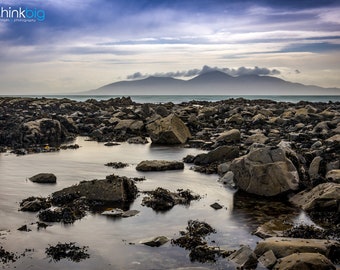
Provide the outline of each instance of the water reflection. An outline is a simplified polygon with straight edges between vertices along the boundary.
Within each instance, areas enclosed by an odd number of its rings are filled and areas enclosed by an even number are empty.
[[[35,250],[27,256],[22,257],[11,266],[17,269],[159,269],[168,269],[203,265],[196,263],[191,263],[187,251],[168,243],[159,248],[146,247],[138,243],[143,239],[163,235],[172,238],[178,237],[180,231],[186,229],[188,219],[197,219],[207,222],[218,232],[209,236],[210,240],[227,249],[237,249],[241,243],[254,247],[259,238],[250,234],[259,224],[282,214],[296,213],[292,208],[283,203],[257,199],[229,190],[219,183],[216,175],[205,175],[192,171],[187,164],[183,171],[154,172],[142,173],[135,170],[136,164],[143,160],[152,159],[180,160],[188,154],[196,155],[202,151],[178,147],[122,144],[108,148],[101,143],[87,141],[83,138],[78,138],[75,142],[81,146],[78,150],[63,150],[59,152],[18,156],[7,154],[0,154],[0,230],[11,230],[0,238],[0,244],[11,251],[23,252],[27,247]],[[134,177],[141,177],[145,176],[146,180],[136,184],[141,192],[161,187],[174,191],[178,189],[189,189],[203,197],[199,201],[194,201],[188,206],[177,205],[168,212],[158,213],[140,204],[145,195],[141,193],[133,203],[125,208],[141,211],[137,216],[121,219],[112,219],[95,212],[69,226],[55,223],[43,230],[34,229],[30,232],[21,232],[16,229],[25,224],[30,225],[38,220],[35,213],[18,212],[19,201],[30,196],[47,196],[53,192],[77,183],[82,180],[103,179],[111,173],[123,176]],[[45,248],[60,242],[75,242],[80,246],[89,246],[90,259],[77,263],[63,260],[57,263],[50,263],[45,254]],[[41,171],[53,173],[57,176],[57,185],[41,185],[25,180]],[[213,264],[204,264],[203,266],[210,269],[229,269],[226,259]],[[103,165],[109,162],[120,162],[129,163],[128,167],[117,170]],[[216,202],[224,206],[221,210],[215,210],[209,206]]]

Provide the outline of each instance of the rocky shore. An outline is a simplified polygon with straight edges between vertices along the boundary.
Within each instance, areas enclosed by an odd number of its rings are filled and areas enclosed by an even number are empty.
[[[293,209],[303,209],[318,227],[294,227],[287,213],[282,213],[282,217],[274,221],[270,220],[253,232],[263,239],[254,250],[244,246],[234,252],[228,250],[222,251],[217,247],[209,246],[204,237],[215,230],[209,225],[198,221],[189,221],[187,230],[180,239],[173,239],[172,243],[190,250],[190,257],[200,261],[212,261],[219,256],[227,257],[235,266],[245,269],[255,269],[257,265],[269,269],[328,269],[335,269],[340,257],[340,126],[340,103],[320,103],[300,102],[296,104],[266,100],[231,99],[215,102],[192,101],[179,104],[137,104],[127,97],[99,101],[89,100],[82,102],[66,99],[27,98],[1,97],[0,102],[0,152],[10,151],[17,154],[27,154],[39,152],[57,151],[70,148],[77,149],[71,142],[76,136],[85,136],[93,140],[106,143],[110,146],[125,141],[129,143],[144,144],[150,140],[155,144],[177,144],[206,151],[202,154],[183,157],[183,161],[146,160],[137,166],[140,171],[180,170],[184,168],[183,162],[191,164],[192,169],[200,173],[216,174],[225,185],[255,199],[264,197],[270,200],[289,202]],[[86,215],[86,211],[93,211],[97,204],[133,202],[138,192],[133,179],[111,175],[103,180],[93,180],[53,193],[49,198],[31,197],[21,201],[21,211],[37,211],[40,221],[72,223]],[[200,197],[188,191],[171,192],[161,188],[149,192],[143,203],[157,210],[168,210],[178,203],[187,203]],[[194,235],[190,232],[202,227],[210,229],[200,235]],[[1,254],[10,254],[3,250]]]

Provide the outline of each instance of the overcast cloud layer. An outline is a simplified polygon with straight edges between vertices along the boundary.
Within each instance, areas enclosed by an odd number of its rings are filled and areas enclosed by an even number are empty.
[[[45,11],[45,21],[28,23],[20,22],[7,22],[0,19],[0,94],[61,93],[82,91],[96,88],[119,80],[143,78],[150,75],[169,76],[186,79],[204,72],[209,68],[223,71],[233,76],[252,74],[276,76],[290,81],[329,87],[340,87],[340,2],[332,0],[306,1],[278,1],[260,0],[256,1],[190,0],[173,1],[147,0],[39,0],[3,0],[0,4],[0,9],[15,9],[20,7]]]

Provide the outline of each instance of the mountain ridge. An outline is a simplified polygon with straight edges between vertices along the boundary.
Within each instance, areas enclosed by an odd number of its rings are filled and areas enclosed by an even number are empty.
[[[152,76],[137,80],[130,80],[120,81],[105,85],[96,89],[83,92],[80,94],[89,95],[207,95],[205,94],[214,95],[340,95],[340,88],[325,88],[313,85],[307,85],[291,82],[272,76],[245,75],[234,77],[220,71],[211,71],[199,75],[189,80],[183,80],[170,77],[160,77]]]

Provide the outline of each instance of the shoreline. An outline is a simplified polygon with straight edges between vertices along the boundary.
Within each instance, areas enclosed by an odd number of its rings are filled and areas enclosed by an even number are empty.
[[[316,224],[326,230],[335,225],[335,230],[324,236],[336,241],[335,246],[339,245],[339,228],[338,211],[339,199],[336,191],[339,187],[339,171],[340,103],[304,102],[293,103],[264,100],[248,100],[240,98],[213,102],[203,101],[192,101],[179,103],[149,104],[136,103],[129,98],[117,98],[106,100],[91,100],[80,102],[66,99],[32,98],[8,98],[0,98],[1,129],[0,136],[0,148],[3,152],[9,149],[24,153],[30,149],[55,149],[78,136],[85,136],[95,141],[105,143],[126,143],[143,146],[152,142],[156,145],[161,143],[165,147],[172,147],[169,143],[182,145],[187,149],[199,149],[205,152],[183,158],[185,163],[192,167],[195,173],[218,175],[226,187],[236,187],[248,194],[275,200],[288,202],[288,196],[295,209],[302,208]],[[313,195],[317,202],[308,206],[300,204],[296,194],[301,196],[319,186],[326,185],[333,197],[325,203],[320,203],[324,198]],[[277,228],[268,230],[268,223],[257,230],[260,237],[269,238],[279,234]],[[267,183],[273,179],[281,179],[286,182],[275,183],[260,191],[257,187],[251,188],[253,179]],[[316,234],[311,227],[299,227],[300,232],[290,232],[289,237],[306,234],[315,240]],[[242,210],[247,199],[240,199],[237,209]],[[255,256],[257,261],[264,254],[255,249]],[[252,175],[250,180],[243,172],[251,169]],[[263,171],[256,177],[259,163]],[[278,219],[279,227],[284,223],[284,219]],[[170,138],[168,127],[172,127]],[[209,245],[205,252],[211,252]],[[283,185],[280,189],[276,189],[277,185]]]

